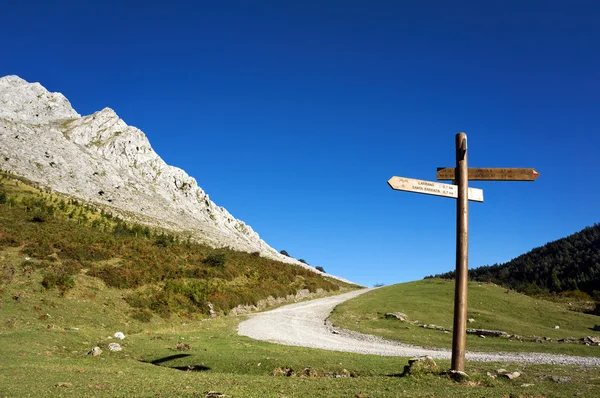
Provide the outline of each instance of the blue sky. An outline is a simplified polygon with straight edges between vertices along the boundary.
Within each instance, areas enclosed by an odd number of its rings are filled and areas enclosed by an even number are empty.
[[[3,1],[0,29],[0,75],[15,74],[65,94],[79,114],[90,114],[108,105],[128,123],[144,130],[156,152],[168,163],[187,170],[216,202],[253,227],[270,245],[363,285],[404,282],[455,269],[455,200],[390,190],[386,181],[395,175],[435,181],[437,166],[454,166],[454,136],[459,130],[468,133],[470,167],[535,167],[541,175],[536,182],[472,182],[470,186],[483,188],[486,202],[470,204],[470,267],[507,261],[533,248],[600,222],[598,162],[600,146],[600,5],[598,1],[326,1],[173,1],[31,2]]]

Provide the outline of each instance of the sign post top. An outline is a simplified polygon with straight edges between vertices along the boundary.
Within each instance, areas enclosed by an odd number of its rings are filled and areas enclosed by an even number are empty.
[[[495,181],[534,181],[541,175],[533,168],[468,168],[468,180]],[[437,168],[437,180],[455,180],[455,168],[441,168]]]

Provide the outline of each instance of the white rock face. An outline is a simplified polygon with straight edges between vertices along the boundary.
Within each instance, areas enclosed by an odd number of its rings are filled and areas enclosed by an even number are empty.
[[[262,256],[298,265],[320,273],[313,268],[281,254],[264,242],[252,228],[234,217],[225,208],[217,206],[199,186],[195,180],[180,169],[166,164],[154,151],[144,133],[135,127],[129,126],[111,109],[107,108],[88,116],[81,117],[62,94],[49,92],[38,83],[29,83],[16,76],[0,77],[0,167],[39,183],[43,186],[111,209],[126,219],[185,233],[196,240],[217,247],[228,247],[247,252],[259,252]]]

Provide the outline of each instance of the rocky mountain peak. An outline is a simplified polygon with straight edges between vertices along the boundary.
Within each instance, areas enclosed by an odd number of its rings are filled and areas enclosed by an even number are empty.
[[[51,93],[38,83],[29,83],[16,76],[0,77],[0,167],[57,191],[82,199],[114,212],[126,219],[173,230],[215,247],[228,247],[249,252],[258,252],[263,256],[294,264],[319,272],[313,268],[281,254],[264,242],[252,228],[234,217],[224,208],[216,205],[191,176],[179,168],[168,165],[155,153],[143,131],[125,123],[112,109],[106,108],[87,116],[80,116],[61,93]]]
[[[72,107],[69,101],[61,93],[52,93],[47,90],[39,83],[29,83],[23,79],[15,75],[11,75],[0,78],[0,118],[18,123],[23,122],[30,124],[44,124],[60,120],[79,118],[80,116]]]

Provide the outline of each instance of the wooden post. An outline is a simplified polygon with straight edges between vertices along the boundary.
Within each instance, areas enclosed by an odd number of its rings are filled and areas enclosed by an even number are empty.
[[[453,334],[451,369],[458,371],[464,371],[465,365],[466,338],[467,304],[468,262],[468,171],[467,138],[466,134],[461,132],[457,134],[455,138],[456,150],[456,182],[458,186],[456,237],[456,269]]]

